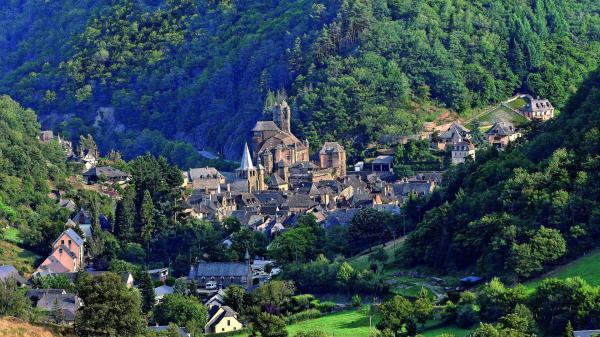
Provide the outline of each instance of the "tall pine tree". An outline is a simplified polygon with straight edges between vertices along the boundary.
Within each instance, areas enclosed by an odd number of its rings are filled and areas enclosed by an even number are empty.
[[[147,271],[143,271],[141,274],[139,284],[139,288],[141,295],[141,306],[142,312],[147,313],[152,310],[155,302],[155,295],[154,290],[153,283]]]
[[[135,211],[135,188],[131,185],[125,189],[122,199],[117,204],[115,214],[115,234],[120,240],[127,241],[134,241]]]
[[[141,237],[142,241],[146,248],[147,255],[149,255],[149,246],[154,230],[155,225],[154,222],[154,207],[150,193],[147,189],[146,191],[145,189],[139,212],[139,221]]]

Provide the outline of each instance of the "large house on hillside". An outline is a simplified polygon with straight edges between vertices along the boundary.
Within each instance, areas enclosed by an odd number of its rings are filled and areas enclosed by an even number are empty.
[[[233,284],[237,284],[246,287],[250,287],[252,284],[252,272],[250,263],[248,262],[201,262],[196,265],[191,267],[188,277],[191,280],[196,280],[199,286],[204,287],[208,281],[215,281],[220,288],[225,288]]]
[[[487,139],[489,143],[498,149],[502,150],[511,142],[515,140],[521,136],[521,134],[517,132],[515,128],[511,123],[507,122],[496,122],[487,132]]]
[[[33,274],[35,276],[39,276],[66,273],[72,273],[76,272],[83,267],[84,257],[84,241],[73,229],[69,228],[63,232],[59,236],[54,242],[52,246],[52,252],[42,263]]]
[[[532,96],[527,94],[521,96],[528,100],[527,104],[518,110],[530,120],[534,120],[545,121],[550,119],[554,117],[554,108],[548,99],[540,99],[539,97],[535,98]]]

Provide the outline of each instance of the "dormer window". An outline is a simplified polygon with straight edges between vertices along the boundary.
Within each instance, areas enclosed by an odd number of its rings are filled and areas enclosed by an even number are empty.
[[[63,249],[61,248],[59,248],[59,254],[62,254],[63,253]]]
[[[61,245],[64,245],[64,240],[61,240]]]

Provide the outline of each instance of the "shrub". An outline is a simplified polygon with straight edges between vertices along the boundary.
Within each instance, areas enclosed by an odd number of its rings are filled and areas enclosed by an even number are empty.
[[[301,321],[318,318],[322,315],[320,311],[316,309],[309,309],[291,315],[287,317],[286,318],[286,324],[290,324]]]
[[[336,307],[336,303],[329,301],[323,301],[321,302],[320,302],[315,305],[315,309],[323,313],[330,312]]]

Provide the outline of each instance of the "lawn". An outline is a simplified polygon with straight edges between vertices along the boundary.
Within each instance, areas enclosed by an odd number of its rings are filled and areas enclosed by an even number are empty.
[[[528,103],[528,100],[524,98],[518,98],[508,103],[509,106],[514,109],[518,109],[523,107],[524,106]]]
[[[555,278],[564,279],[577,276],[582,278],[590,284],[596,286],[600,285],[600,268],[597,267],[600,265],[600,250],[596,250],[574,261],[559,267],[548,273],[524,284],[529,291],[533,291],[542,281],[543,279],[550,278]]]
[[[467,126],[473,128],[473,122],[476,120],[481,124],[479,125],[488,127],[498,121],[509,121],[518,126],[519,125],[524,123],[528,120],[525,117],[503,106],[499,105],[498,106],[471,120]]]
[[[369,337],[371,330],[375,329],[376,324],[379,322],[379,317],[376,313],[372,316],[371,323],[372,329],[369,325],[369,310],[367,305],[357,310],[349,310],[323,316],[319,318],[303,321],[289,325],[287,329],[289,336],[293,337],[297,333],[303,331],[319,330],[325,332],[327,336],[336,337]],[[439,321],[431,321],[426,325],[426,329],[420,332],[424,337],[435,337],[444,333],[452,334],[456,337],[463,337],[467,335],[475,329],[463,329],[453,326],[439,327]],[[234,337],[247,337],[247,333],[242,333]]]

